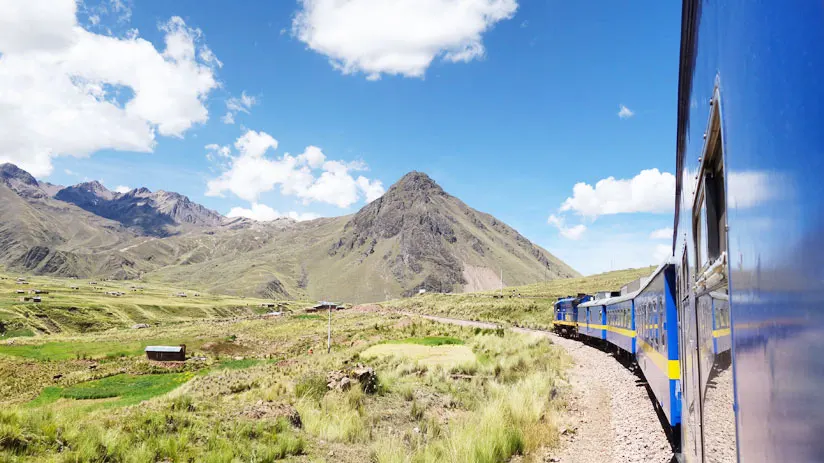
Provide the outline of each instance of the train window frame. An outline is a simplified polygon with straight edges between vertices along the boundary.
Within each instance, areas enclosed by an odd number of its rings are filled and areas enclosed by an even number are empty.
[[[693,245],[695,249],[695,268],[698,275],[715,264],[727,252],[727,227],[726,223],[727,211],[725,168],[725,157],[721,124],[720,93],[717,86],[710,102],[710,112],[702,151],[694,196],[692,213]]]
[[[690,273],[688,253],[687,247],[685,242],[682,251],[681,266],[680,270],[681,280],[678,285],[678,289],[680,293],[677,298],[680,303],[688,299],[692,285],[690,281]]]

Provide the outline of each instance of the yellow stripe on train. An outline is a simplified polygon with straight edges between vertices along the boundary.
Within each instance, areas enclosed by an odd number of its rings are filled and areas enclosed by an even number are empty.
[[[667,375],[669,379],[674,380],[680,379],[680,364],[678,360],[670,360],[666,358],[659,352],[640,338],[638,338],[638,345],[641,351],[650,358],[659,370]]]
[[[632,338],[636,337],[636,332],[633,330],[622,328],[615,327],[607,325],[599,325],[589,324],[589,328],[594,329],[602,329],[626,336]],[[561,320],[554,320],[553,323],[557,325],[571,326],[575,327],[579,326],[586,326],[586,324]]]
[[[722,337],[724,336],[728,336],[732,333],[730,328],[726,328],[724,329],[713,330],[712,334],[714,338]]]

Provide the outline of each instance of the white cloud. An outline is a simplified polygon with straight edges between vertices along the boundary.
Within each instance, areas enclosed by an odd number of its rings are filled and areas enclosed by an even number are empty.
[[[634,116],[634,112],[624,105],[619,105],[619,112],[617,113],[618,117],[622,119],[626,119]]]
[[[236,155],[231,155],[231,150],[228,146],[207,145],[209,159],[219,164],[223,174],[208,182],[206,195],[219,196],[227,191],[252,203],[256,203],[260,195],[279,186],[281,195],[300,197],[305,203],[320,202],[346,208],[359,201],[361,197],[374,199],[384,193],[380,180],[370,180],[362,176],[355,180],[351,174],[352,171],[365,170],[365,165],[358,161],[346,163],[342,161],[328,160],[320,148],[309,145],[301,155],[293,156],[287,153],[277,158],[266,157],[268,150],[276,150],[279,142],[267,133],[249,130],[235,142]],[[220,158],[228,159],[228,163],[222,164]]]
[[[356,183],[365,196],[367,204],[384,195],[385,190],[381,181],[379,180],[370,180],[362,176],[358,176]]]
[[[181,18],[175,16],[161,26],[166,47],[162,52],[132,32],[121,38],[89,32],[78,24],[75,0],[36,0],[23,2],[0,0],[0,108],[0,162],[13,162],[37,176],[47,176],[52,170],[51,159],[56,156],[87,156],[96,151],[106,149],[149,153],[154,148],[156,135],[180,137],[191,127],[209,119],[204,100],[218,84],[214,75],[214,62],[206,62],[197,56],[212,56],[202,41],[202,31],[187,26]],[[120,15],[130,15],[128,3],[112,1],[109,8]]]
[[[320,215],[311,212],[299,213],[295,211],[291,211],[287,213],[288,217],[297,221],[307,221],[316,219],[320,217]]]
[[[566,227],[564,217],[559,217],[553,214],[549,217],[547,222],[557,228],[562,236],[571,240],[579,240],[587,229],[585,225],[580,224],[570,227]]]
[[[649,235],[649,239],[672,239],[673,234],[674,232],[673,228],[667,227],[669,228],[663,228],[655,230]]]
[[[767,172],[751,171],[741,171],[739,172],[730,172],[727,177],[729,183],[728,188],[728,200],[731,208],[743,209],[753,207],[766,201],[774,198],[777,194],[775,185],[786,185],[786,182],[781,181],[780,175],[773,175],[771,179]]]
[[[321,217],[317,214],[313,213],[300,213],[293,211],[283,214],[266,205],[258,203],[252,203],[250,208],[236,207],[231,209],[227,216],[231,218],[236,217],[244,217],[259,221],[269,221],[281,218],[287,217],[297,221],[302,221],[311,220]]]
[[[573,188],[573,196],[565,200],[560,208],[560,212],[573,211],[584,216],[594,218],[600,215],[641,212],[656,213],[672,212],[674,205],[675,175],[665,172],[660,172],[657,168],[642,171],[631,179],[624,179],[616,180],[613,176],[598,181],[594,187],[586,183],[577,183]]]
[[[226,124],[235,124],[235,117],[237,113],[242,112],[248,114],[250,111],[252,106],[256,104],[257,101],[255,97],[247,95],[244,90],[240,97],[233,97],[226,100],[227,113],[220,119]]]
[[[124,193],[126,193],[132,190],[130,187],[122,185],[118,185],[114,190],[115,192],[123,194]]]
[[[657,244],[653,252],[653,258],[655,262],[660,264],[672,256],[672,249],[671,245]]]
[[[77,174],[69,169],[64,169],[64,173],[67,175],[74,176],[78,175]]]
[[[364,73],[370,81],[379,79],[382,74],[422,77],[436,57],[451,62],[466,62],[484,57],[485,51],[481,36],[496,23],[513,17],[518,6],[516,0],[326,0],[300,0],[301,8],[293,20],[292,33],[311,49],[328,57],[332,66],[345,74]]]

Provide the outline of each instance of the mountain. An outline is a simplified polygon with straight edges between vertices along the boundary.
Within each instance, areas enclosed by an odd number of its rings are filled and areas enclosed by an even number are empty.
[[[281,298],[331,299],[346,302],[366,302],[417,294],[420,290],[446,292],[492,289],[500,286],[501,271],[505,286],[579,275],[573,269],[489,214],[481,213],[449,194],[423,173],[409,172],[384,194],[353,215],[300,222],[285,218],[263,223],[241,218],[228,219],[176,193],[138,188],[125,193],[112,192],[96,181],[62,188],[53,194],[33,177],[11,165],[0,165],[0,262],[11,270],[67,276],[137,278],[193,289]]]
[[[15,192],[22,197],[26,197],[31,198],[48,196],[46,192],[41,189],[37,180],[26,171],[13,164],[8,163],[0,164],[0,183],[1,183]]]
[[[91,181],[61,189],[54,195],[55,199],[70,203],[97,215],[117,221],[127,227],[133,227],[148,235],[157,236],[168,236],[180,231],[174,227],[183,226],[215,226],[220,224],[223,218],[220,214],[191,201],[185,196],[172,192],[159,191],[155,193],[146,188],[134,189],[125,193],[112,192],[97,181]]]
[[[386,268],[398,281],[410,283],[403,295],[416,294],[419,290],[434,291],[477,290],[490,289],[500,285],[499,270],[505,270],[507,282],[535,280],[543,274],[553,278],[573,277],[577,273],[546,251],[536,246],[513,229],[487,214],[480,213],[447,193],[424,173],[412,172],[403,177],[381,197],[364,207],[346,223],[342,236],[329,249],[330,256],[358,254],[364,258],[378,252]]]

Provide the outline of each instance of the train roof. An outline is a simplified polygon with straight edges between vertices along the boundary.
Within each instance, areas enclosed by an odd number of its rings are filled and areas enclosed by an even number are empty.
[[[654,279],[659,273],[663,272],[666,267],[674,264],[674,257],[670,256],[655,269],[649,276],[645,282],[634,294],[638,294],[642,292],[651,284]]]
[[[579,304],[578,307],[590,307],[604,305],[604,302],[612,298],[605,298],[603,299],[593,299],[583,303]]]
[[[619,296],[610,298],[603,300],[601,305],[608,306],[627,301],[632,300],[640,293],[640,290],[634,292]]]

